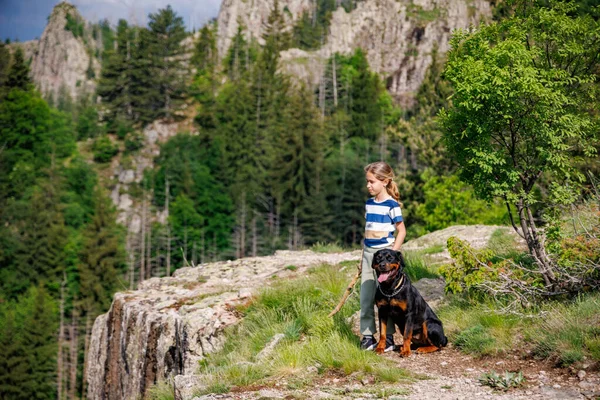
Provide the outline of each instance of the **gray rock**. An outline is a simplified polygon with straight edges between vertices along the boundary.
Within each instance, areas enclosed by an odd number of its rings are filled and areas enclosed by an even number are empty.
[[[278,251],[273,256],[241,259],[229,262],[206,264],[201,267],[179,269],[170,277],[149,279],[139,284],[138,290],[115,294],[110,311],[98,317],[94,323],[87,358],[87,371],[88,399],[134,399],[142,397],[150,385],[157,381],[175,379],[175,385],[178,391],[185,394],[180,398],[191,398],[194,393],[185,390],[198,378],[183,378],[179,376],[195,376],[199,361],[222,347],[224,342],[223,330],[239,321],[233,305],[242,300],[238,294],[240,286],[252,291],[265,285],[265,279],[279,273],[288,273],[285,267],[294,264],[300,272],[310,266],[326,263],[335,264],[349,260],[358,260],[361,251],[327,254],[308,251]],[[272,340],[272,348],[278,343],[279,338]]]

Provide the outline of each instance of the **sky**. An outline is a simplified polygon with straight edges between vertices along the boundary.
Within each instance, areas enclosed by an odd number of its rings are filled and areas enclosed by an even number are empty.
[[[166,7],[169,3],[179,16],[183,17],[188,30],[201,27],[204,23],[218,15],[221,0],[70,0],[69,2],[77,7],[79,11],[88,21],[95,22],[106,18],[114,24],[121,18],[144,26],[147,22],[147,14]],[[47,19],[53,8],[61,0],[0,0],[0,40],[9,38],[13,41],[17,39],[21,41],[32,40],[41,36],[46,25]]]

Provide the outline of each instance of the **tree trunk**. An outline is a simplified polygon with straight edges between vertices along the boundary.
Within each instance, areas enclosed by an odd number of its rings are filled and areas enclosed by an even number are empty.
[[[257,255],[257,240],[258,242],[257,233],[256,219],[257,221],[256,211],[254,211],[254,215],[252,221],[252,257],[256,257]]]
[[[332,58],[332,65],[333,85],[334,106],[336,109],[338,105],[337,80],[337,74],[336,67],[335,54]]]
[[[151,278],[152,276],[152,260],[151,256],[152,252],[152,228],[151,223],[148,223],[147,243],[146,250],[147,250],[146,257],[146,275],[147,279]]]
[[[165,173],[165,206],[167,219],[166,223],[167,233],[167,246],[166,269],[166,277],[170,276],[171,268],[171,238],[170,233],[169,212],[169,200],[170,196],[169,181],[167,176]]]
[[[66,272],[63,270],[63,280],[61,283],[60,314],[60,318],[58,340],[57,368],[57,399],[63,399],[63,375],[64,361],[63,354],[64,332],[64,319],[65,297],[66,276]]]
[[[83,376],[82,391],[82,395],[85,399],[87,390],[86,383],[87,370],[88,360],[88,351],[91,332],[91,317],[88,310],[86,317],[85,337],[84,342],[84,361]]]
[[[141,230],[141,241],[140,262],[140,266],[139,283],[143,282],[145,279],[145,241],[146,233],[145,229],[146,221],[146,199],[144,194],[142,202]]]
[[[245,256],[245,234],[246,226],[245,228],[246,216],[246,195],[245,190],[242,194],[241,214],[240,243],[240,258],[246,257]]]
[[[78,322],[78,318],[77,311],[73,308],[72,317],[72,321],[70,329],[70,377],[69,398],[73,400],[76,399],[77,381],[78,355],[78,328],[77,330]]]
[[[538,269],[544,280],[545,285],[549,288],[552,287],[555,282],[555,278],[550,264],[545,252],[544,246],[539,240],[531,213],[528,207],[521,198],[517,203],[517,209],[523,235],[525,239],[530,253],[534,259],[538,267]]]

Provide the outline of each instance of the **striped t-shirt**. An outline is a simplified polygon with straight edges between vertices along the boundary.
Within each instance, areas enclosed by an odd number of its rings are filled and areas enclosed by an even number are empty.
[[[402,213],[399,203],[391,197],[381,202],[375,201],[373,197],[366,201],[366,211],[365,215],[366,221],[364,243],[366,247],[375,248],[384,248],[393,245],[395,239],[394,235],[396,223],[403,221]]]

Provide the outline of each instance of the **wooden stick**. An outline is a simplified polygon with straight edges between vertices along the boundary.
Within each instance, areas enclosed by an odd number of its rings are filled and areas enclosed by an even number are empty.
[[[331,317],[341,310],[342,307],[353,290],[354,287],[358,280],[361,275],[362,269],[362,263],[364,252],[364,248],[363,248],[359,262],[357,266],[357,272],[348,286],[345,291],[340,301],[334,309],[328,316]]]

